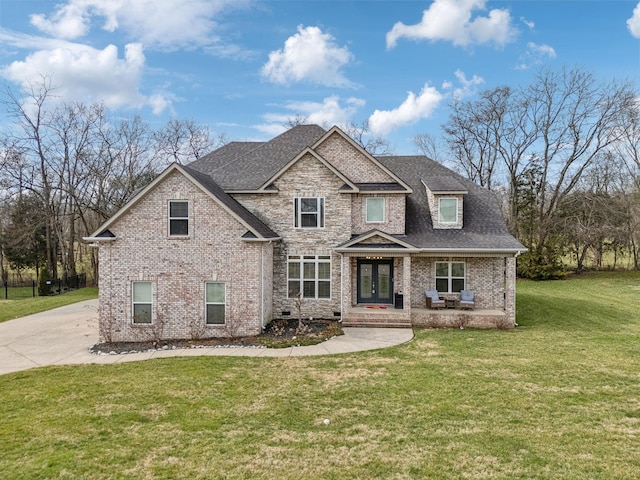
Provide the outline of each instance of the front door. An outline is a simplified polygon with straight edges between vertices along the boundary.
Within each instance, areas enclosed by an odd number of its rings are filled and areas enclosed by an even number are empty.
[[[389,304],[393,303],[393,259],[379,260],[359,259],[357,266],[358,273],[357,284],[357,299],[358,303],[374,303]]]

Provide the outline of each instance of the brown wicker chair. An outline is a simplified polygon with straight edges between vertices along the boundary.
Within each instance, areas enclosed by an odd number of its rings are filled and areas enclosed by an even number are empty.
[[[427,308],[434,309],[442,308],[446,308],[446,304],[445,300],[439,297],[437,290],[425,290],[426,304]]]

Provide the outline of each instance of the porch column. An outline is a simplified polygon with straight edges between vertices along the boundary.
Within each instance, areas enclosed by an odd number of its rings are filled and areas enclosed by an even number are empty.
[[[407,255],[403,257],[403,284],[402,288],[404,296],[404,301],[403,310],[410,312],[411,308],[411,257]]]
[[[351,266],[352,258],[346,254],[342,254],[341,275],[341,300],[342,316],[352,307],[352,289]]]
[[[514,326],[516,321],[516,261],[515,257],[507,257],[505,263],[505,311],[507,315],[507,318]]]

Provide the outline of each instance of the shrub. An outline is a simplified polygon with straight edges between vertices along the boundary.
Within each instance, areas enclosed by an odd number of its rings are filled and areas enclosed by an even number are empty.
[[[41,267],[38,280],[38,292],[39,296],[47,296],[51,294],[52,290],[52,280],[49,272],[46,267]]]

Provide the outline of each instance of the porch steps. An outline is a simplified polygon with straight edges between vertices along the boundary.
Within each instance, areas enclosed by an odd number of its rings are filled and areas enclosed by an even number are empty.
[[[345,319],[342,323],[343,327],[373,328],[412,328],[412,324],[409,322],[404,322],[390,321],[382,319],[351,319],[347,320]]]
[[[345,327],[387,328],[412,328],[411,320],[400,310],[389,309],[381,310],[372,310],[360,307],[350,309],[343,317],[342,324]]]

